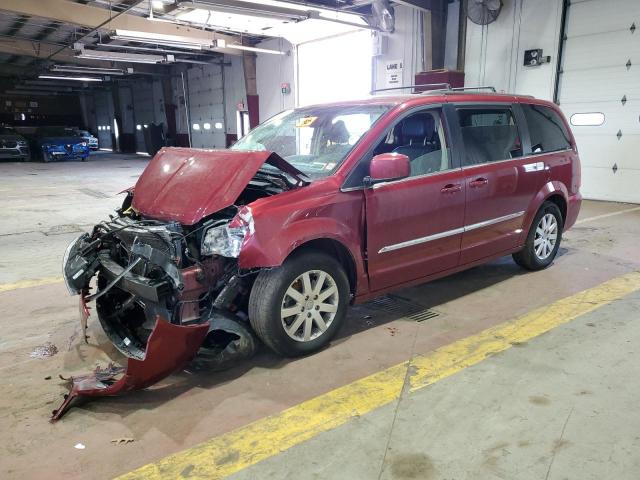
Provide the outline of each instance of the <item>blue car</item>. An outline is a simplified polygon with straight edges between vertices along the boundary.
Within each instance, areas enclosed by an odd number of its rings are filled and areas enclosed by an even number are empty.
[[[35,134],[35,145],[34,152],[45,162],[65,160],[77,160],[86,161],[90,153],[90,148],[87,142],[83,138],[79,136],[76,129],[64,127],[39,127]]]

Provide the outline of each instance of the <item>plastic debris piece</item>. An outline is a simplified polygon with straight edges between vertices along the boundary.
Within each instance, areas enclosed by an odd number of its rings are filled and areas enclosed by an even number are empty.
[[[131,443],[135,441],[135,439],[130,437],[124,437],[120,438],[113,439],[112,438],[111,443],[117,444],[115,445],[126,444]]]
[[[74,444],[74,448],[81,450],[86,448],[86,446],[85,445],[81,443],[77,443],[75,446]]]

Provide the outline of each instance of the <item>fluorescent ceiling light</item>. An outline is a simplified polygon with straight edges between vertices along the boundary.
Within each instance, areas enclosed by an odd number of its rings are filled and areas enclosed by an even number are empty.
[[[195,7],[196,9],[209,10],[216,12],[231,11],[239,13],[246,12],[246,16],[257,16],[262,15],[274,17],[283,17],[294,18],[298,20],[315,17],[330,21],[346,22],[366,28],[368,25],[360,15],[353,13],[347,13],[335,9],[325,8],[316,5],[289,3],[289,2],[277,0],[261,0],[258,2],[251,0],[212,0],[205,2],[192,2],[182,1],[178,3],[178,7]]]
[[[116,75],[125,75],[125,70],[122,69],[110,68],[89,67],[79,66],[55,65],[51,68],[51,72],[61,72],[80,73],[93,74]],[[133,69],[127,69],[128,71],[126,73],[133,73]]]
[[[87,50],[79,44],[74,45],[74,50],[79,50],[76,56],[76,58],[109,61],[120,62],[137,63],[152,64],[172,62],[174,61],[174,55],[168,55],[134,54],[123,52],[115,52],[95,50]]]
[[[227,48],[242,50],[263,53],[282,55],[284,55],[287,53],[277,50],[275,50],[262,48],[247,46],[236,44],[226,44]]]
[[[102,78],[92,77],[78,77],[64,76],[48,75],[42,74],[37,77],[40,79],[64,80],[80,81],[91,82],[102,82],[103,80]]]
[[[308,13],[306,8],[287,8],[290,6],[281,6],[265,5],[264,2],[229,0],[209,0],[207,1],[179,1],[177,5],[179,8],[207,10],[219,13],[227,13],[251,17],[256,17],[278,19],[297,21],[303,20],[309,17]]]
[[[28,92],[16,90],[6,90],[2,95],[23,96],[55,96],[63,94],[61,93],[54,92],[36,91],[30,91]]]
[[[118,29],[109,35],[109,39],[129,42],[144,43],[150,43],[158,45],[187,49],[200,50],[214,47],[216,42],[212,39],[203,39],[174,35],[145,32]]]
[[[357,29],[376,29],[369,25],[361,15],[334,10],[313,5],[291,3],[275,0],[250,1],[244,0],[205,0],[192,2],[179,1],[179,10],[173,15],[180,20],[193,25],[210,27],[215,29],[256,35],[285,38],[292,43],[296,44],[351,32]],[[288,15],[261,15],[253,11],[257,9],[263,12],[281,12],[286,11]],[[233,5],[234,11],[219,6],[222,4]]]

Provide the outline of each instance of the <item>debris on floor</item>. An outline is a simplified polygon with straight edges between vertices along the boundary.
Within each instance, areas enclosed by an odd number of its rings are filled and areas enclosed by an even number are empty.
[[[395,327],[386,327],[389,332],[391,336],[395,336],[398,331],[399,330]]]
[[[49,375],[43,378],[46,380],[50,380],[52,377],[51,375]]]
[[[74,445],[74,448],[81,450],[85,449],[86,447],[85,445],[81,443],[76,443],[78,444]]]
[[[111,442],[112,443],[116,445],[125,444],[131,443],[135,441],[135,439],[130,437],[124,437],[120,438],[112,439]]]
[[[30,358],[42,358],[51,357],[58,353],[58,349],[55,345],[50,342],[47,342],[43,345],[37,346],[30,354]]]

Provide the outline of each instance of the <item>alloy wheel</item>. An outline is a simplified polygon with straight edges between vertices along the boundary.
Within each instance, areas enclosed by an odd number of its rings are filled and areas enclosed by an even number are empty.
[[[289,337],[300,342],[308,342],[319,337],[329,328],[337,313],[339,302],[339,291],[335,281],[331,275],[321,270],[310,270],[300,275],[290,284],[285,293],[281,306],[281,320],[283,328]]]
[[[540,220],[536,228],[534,240],[534,250],[536,257],[540,260],[546,260],[552,253],[556,244],[558,233],[558,223],[556,217],[550,213],[546,213]]]

